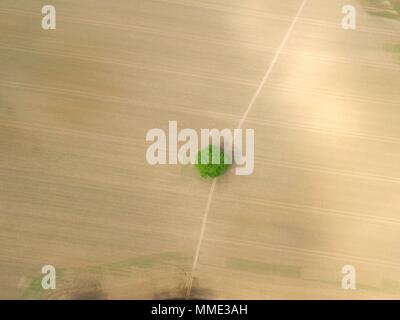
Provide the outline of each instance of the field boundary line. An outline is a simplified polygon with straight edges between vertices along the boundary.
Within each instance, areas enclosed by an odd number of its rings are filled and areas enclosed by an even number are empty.
[[[287,42],[308,0],[303,0],[298,10],[276,52],[257,89],[253,95],[251,100],[237,126],[237,129],[241,129],[244,123],[254,104],[266,82],[271,74],[273,69]],[[197,244],[191,272],[188,279],[186,295],[187,300],[190,296],[193,285],[194,275],[195,274],[199,258],[200,251],[204,236],[208,218],[212,200],[217,180],[216,177],[211,186],[203,218],[199,239]]]

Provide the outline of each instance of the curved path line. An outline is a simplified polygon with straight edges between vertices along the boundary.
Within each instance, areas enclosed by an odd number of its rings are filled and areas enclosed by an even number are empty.
[[[236,129],[241,129],[256,100],[260,93],[264,85],[270,76],[275,65],[278,59],[282,52],[284,47],[292,32],[308,0],[303,0],[301,5],[297,12],[273,58],[273,59],[265,73],[263,78],[253,96],[250,102],[238,124]],[[201,228],[199,238],[196,249],[191,272],[187,284],[186,298],[188,299],[190,297],[192,289],[194,276],[197,266],[199,258],[200,251],[204,236],[206,227],[211,204],[217,180],[216,177],[211,186],[204,214]]]

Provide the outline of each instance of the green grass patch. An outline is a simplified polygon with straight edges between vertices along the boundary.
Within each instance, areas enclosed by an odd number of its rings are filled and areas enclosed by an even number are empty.
[[[301,267],[292,265],[267,264],[259,262],[236,258],[228,258],[226,261],[226,265],[231,268],[237,270],[255,273],[262,274],[266,274],[285,277],[300,278],[301,276]]]
[[[400,43],[396,44],[387,45],[386,47],[385,47],[387,51],[394,53],[400,53]]]
[[[363,6],[365,8],[366,12],[373,16],[381,17],[389,19],[400,20],[400,0],[360,0],[360,2]]]
[[[29,283],[22,293],[21,299],[31,299],[40,300],[47,299],[53,294],[71,290],[76,286],[75,280],[78,275],[86,273],[101,277],[108,275],[123,277],[131,276],[133,268],[147,269],[156,268],[161,268],[167,265],[175,265],[179,262],[184,263],[191,261],[191,257],[177,252],[163,252],[158,254],[144,255],[130,258],[120,261],[91,266],[84,268],[72,268],[66,269],[56,268],[57,290],[44,290],[41,284],[43,275],[41,275],[31,278]]]

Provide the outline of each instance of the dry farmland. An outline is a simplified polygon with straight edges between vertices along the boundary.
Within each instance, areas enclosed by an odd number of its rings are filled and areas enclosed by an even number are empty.
[[[400,299],[400,24],[399,1],[317,0],[86,0],[50,1],[56,9],[56,30],[42,30],[42,0],[0,0],[0,299],[160,299],[179,298],[236,299]],[[239,124],[255,130],[255,165],[253,175],[237,176],[232,169],[214,181],[201,178],[191,165],[149,165],[146,160],[146,132],[152,128],[167,129],[169,120],[176,120],[180,128],[234,128]],[[351,4],[357,9],[357,30],[342,29],[342,6]],[[43,291],[41,267],[53,264],[57,273],[57,289]],[[342,290],[342,266],[355,266],[357,290]]]

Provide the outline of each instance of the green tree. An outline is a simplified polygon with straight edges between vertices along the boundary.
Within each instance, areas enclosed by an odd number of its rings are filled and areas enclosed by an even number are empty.
[[[219,151],[220,156],[219,163],[216,158],[218,153],[218,148],[211,144],[209,146],[198,152],[197,160],[195,165],[201,176],[205,178],[209,177],[213,178],[221,175],[228,169],[229,165],[224,163],[225,156],[222,150]],[[206,159],[208,159],[208,164],[206,160]]]

